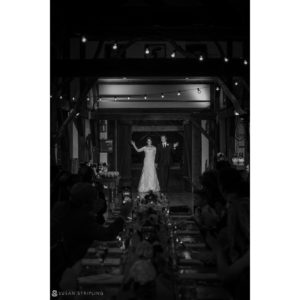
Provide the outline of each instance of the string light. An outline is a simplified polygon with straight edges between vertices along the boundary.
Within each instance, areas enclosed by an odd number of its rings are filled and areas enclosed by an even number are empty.
[[[238,86],[238,82],[237,81],[233,84],[236,86]]]
[[[58,97],[61,99],[63,99],[63,96]]]
[[[171,54],[171,57],[174,58],[175,58],[176,54],[174,50]]]
[[[248,65],[248,61],[246,60],[243,61],[244,65]]]
[[[200,62],[201,61],[205,60],[204,59],[204,58],[201,54],[199,57]]]
[[[82,43],[86,43],[87,42],[87,38],[84,36],[83,35],[81,39]]]
[[[227,63],[229,60],[227,57],[224,57],[224,61]]]
[[[182,94],[182,92],[194,91],[196,90],[198,94],[202,94],[202,89],[210,88],[208,87],[203,87],[201,88],[197,87],[199,88],[194,88],[190,89],[174,91],[165,92],[158,94],[159,93],[148,94],[144,94],[143,97],[146,101],[150,96],[157,97],[165,98],[165,95],[168,94],[176,94],[177,96],[181,96]],[[135,97],[137,97],[140,95],[129,95],[125,96],[121,96],[128,99],[129,100],[130,100]],[[116,101],[118,100],[118,96],[110,96],[108,95],[104,98],[113,98],[115,102]],[[97,96],[96,101],[97,102],[101,102],[102,100],[102,96]],[[74,96],[70,98],[72,101],[76,101],[76,97]],[[90,101],[91,99],[90,97],[86,97],[86,101]],[[216,87],[216,91],[220,90],[220,89],[217,85]],[[58,98],[63,99],[63,95]],[[50,97],[53,97],[51,94]],[[190,78],[185,78],[188,79]]]
[[[237,116],[239,116],[239,113],[236,111],[233,113]]]
[[[146,55],[150,54],[150,51],[148,47],[145,49],[145,53]]]
[[[118,48],[118,47],[117,43],[114,43],[112,47],[113,50],[117,50]]]
[[[217,91],[221,90],[220,89],[217,85],[216,90]]]

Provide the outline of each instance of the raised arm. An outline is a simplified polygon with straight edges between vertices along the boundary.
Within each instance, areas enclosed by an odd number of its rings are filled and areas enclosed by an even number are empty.
[[[137,152],[143,152],[144,151],[144,147],[140,148],[137,148],[135,142],[133,141],[131,141],[131,143],[134,148]]]

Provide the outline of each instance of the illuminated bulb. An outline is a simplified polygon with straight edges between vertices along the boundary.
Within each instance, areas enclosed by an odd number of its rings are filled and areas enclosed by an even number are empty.
[[[172,58],[175,58],[176,55],[174,50],[171,55]]]
[[[237,86],[238,86],[238,82],[235,82],[234,85]]]
[[[144,99],[147,100],[147,96],[145,94]]]
[[[145,50],[145,54],[148,55],[150,52],[149,48],[146,48]]]
[[[77,113],[76,116],[77,117],[81,114],[79,113]]]
[[[130,99],[129,95],[127,99],[130,100]]]
[[[164,98],[165,97],[163,93],[161,94],[161,98]]]
[[[87,42],[87,38],[84,36],[83,35],[81,39],[82,43],[86,43]]]
[[[177,93],[177,96],[180,96],[181,94],[181,92],[179,90]]]
[[[234,113],[237,117],[239,114],[236,110]]]
[[[204,58],[201,54],[199,57],[200,62],[201,61],[205,60],[204,59]]]
[[[98,101],[101,102],[102,100],[101,96],[100,98],[99,96]]]
[[[117,101],[117,97],[114,97],[114,101]]]
[[[112,47],[114,49],[112,50],[117,50],[118,46],[117,43],[114,43]]]
[[[61,99],[63,99],[63,96],[58,97]]]
[[[248,61],[246,60],[245,59],[243,63],[245,64],[243,65],[248,65]]]
[[[73,97],[72,100],[75,101],[75,97]]]
[[[87,101],[90,101],[90,98],[88,96]]]
[[[227,63],[229,60],[227,57],[224,57],[224,61]]]
[[[201,92],[200,88],[197,88],[197,89],[198,94],[202,93]]]
[[[220,89],[217,85],[216,90],[217,91],[221,90]]]
[[[186,80],[190,79],[188,78],[190,77],[185,77]]]

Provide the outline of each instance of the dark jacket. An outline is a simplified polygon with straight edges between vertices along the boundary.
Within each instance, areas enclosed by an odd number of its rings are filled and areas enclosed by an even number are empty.
[[[166,147],[163,147],[162,143],[158,144],[156,153],[155,162],[159,165],[168,166],[172,164],[173,160],[173,151],[174,153],[173,145],[171,144],[167,144]]]

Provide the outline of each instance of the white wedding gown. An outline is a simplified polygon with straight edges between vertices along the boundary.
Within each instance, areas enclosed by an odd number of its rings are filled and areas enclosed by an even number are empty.
[[[160,188],[156,170],[155,165],[155,163],[156,147],[152,146],[153,147],[146,146],[142,148],[145,154],[143,168],[141,176],[139,183],[138,190],[139,193],[146,193],[150,191],[156,192],[160,192]]]

